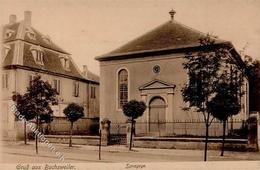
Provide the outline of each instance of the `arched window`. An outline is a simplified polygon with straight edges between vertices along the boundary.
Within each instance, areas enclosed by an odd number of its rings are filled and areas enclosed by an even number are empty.
[[[128,73],[126,69],[123,69],[119,71],[118,76],[118,101],[119,99],[118,104],[119,108],[123,108],[122,107],[128,100]]]

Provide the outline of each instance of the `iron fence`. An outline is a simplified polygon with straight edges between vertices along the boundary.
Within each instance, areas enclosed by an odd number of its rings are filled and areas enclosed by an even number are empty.
[[[146,136],[177,137],[204,137],[206,128],[205,126],[205,122],[201,120],[188,120],[184,121],[176,120],[175,121],[169,122],[136,122],[135,127],[135,135],[138,136]],[[243,120],[235,119],[236,120],[229,121],[227,125],[226,134],[233,137],[237,135],[238,138],[244,136],[241,133],[242,130],[245,129],[245,124]],[[219,121],[213,121],[210,127],[209,128],[209,136],[214,137],[219,137],[223,135],[223,124]],[[125,123],[111,123],[111,128],[110,130],[111,134],[117,134],[119,135],[126,134],[126,128],[127,124]]]
[[[110,126],[110,138],[109,142],[110,144],[114,144],[125,145],[126,143],[126,132],[127,124],[125,123],[111,123]]]

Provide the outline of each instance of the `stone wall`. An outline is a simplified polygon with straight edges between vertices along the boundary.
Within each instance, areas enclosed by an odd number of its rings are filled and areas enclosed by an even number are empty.
[[[83,118],[73,123],[73,135],[98,135],[99,125],[99,119],[93,118]],[[46,134],[64,135],[69,134],[70,128],[70,122],[64,117],[57,117],[48,125],[43,125],[43,128]]]
[[[95,145],[95,146],[99,144],[99,136],[72,136],[72,144],[81,145]],[[69,142],[69,136],[67,135],[45,135],[46,139],[50,142],[53,143],[68,144]]]
[[[202,138],[157,138],[139,137],[135,137],[134,140],[133,146],[136,147],[150,148],[171,149],[199,149],[203,150],[204,148],[204,139]],[[245,139],[240,139],[238,140],[232,139],[230,140],[226,140],[225,144],[225,148],[228,150],[241,151],[247,151],[248,146],[247,145],[247,140]],[[208,149],[215,150],[219,150],[221,147],[221,141],[222,139],[218,138],[220,139],[215,139],[209,140]]]

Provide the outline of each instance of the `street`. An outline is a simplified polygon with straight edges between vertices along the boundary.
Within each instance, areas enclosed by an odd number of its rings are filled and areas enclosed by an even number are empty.
[[[100,162],[109,163],[132,162],[170,162],[203,161],[203,150],[188,150],[166,149],[157,149],[137,148],[133,148],[133,151],[129,151],[127,147],[121,145],[117,145],[102,147],[101,160],[99,160],[98,155],[98,146],[79,145],[75,145],[69,149],[68,145],[62,144],[54,144],[56,150],[64,154],[65,163],[77,163]],[[2,158],[1,163],[58,163],[60,162],[54,153],[49,150],[47,146],[41,143],[39,146],[39,153],[40,154],[36,155],[35,150],[35,142],[30,142],[26,145],[22,142],[8,142],[4,141],[2,144]],[[214,150],[208,150],[208,161],[241,161],[260,160],[260,152],[237,152],[225,151],[225,155],[223,157],[219,156],[220,151]]]

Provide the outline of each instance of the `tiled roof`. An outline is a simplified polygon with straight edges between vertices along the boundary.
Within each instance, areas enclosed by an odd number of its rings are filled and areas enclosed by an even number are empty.
[[[116,56],[120,56],[139,53],[142,52],[148,52],[161,50],[174,49],[178,49],[190,47],[195,47],[200,45],[199,43],[199,39],[204,37],[207,35],[198,31],[188,27],[173,20],[165,23],[156,28],[149,32],[135,39],[115,50],[109,53],[95,58],[98,60],[107,59]],[[225,42],[225,41],[211,37],[215,39],[215,43],[220,43]]]
[[[48,50],[43,49],[43,61],[44,65],[40,65],[36,63],[35,62],[35,61],[30,50],[30,45],[26,44],[24,46],[24,52],[23,65],[29,67],[34,68],[51,71],[51,72],[63,74],[75,77],[82,78],[84,77],[78,72],[78,71],[71,61],[70,62],[69,64],[70,68],[68,72],[66,69],[64,69],[60,61],[59,54]]]
[[[69,53],[62,49],[60,47],[50,40],[50,43],[46,43],[48,42],[44,41],[44,37],[45,37],[49,38],[48,37],[42,34],[38,31],[36,29],[32,28],[33,32],[37,33],[36,34],[35,40],[30,39],[28,36],[25,36],[25,41],[33,43],[49,49],[51,49],[62,53],[69,54]]]
[[[20,40],[24,40],[24,41],[32,43],[55,51],[67,54],[69,54],[69,53],[62,49],[57,45],[51,41],[50,42],[49,44],[44,41],[43,38],[43,37],[47,37],[41,33],[31,26],[26,25],[22,20],[21,22],[15,23],[10,25],[10,24],[4,26],[4,32],[8,29],[14,31],[14,35],[13,33],[12,36],[8,38],[4,38],[4,42],[8,42],[19,39]],[[35,40],[29,38],[27,32],[29,31],[33,31],[31,32],[35,33]],[[4,35],[3,37],[5,37]]]
[[[4,59],[2,65],[4,67],[8,67],[16,65],[20,67],[24,67],[32,69],[35,69],[51,73],[57,75],[62,75],[71,77],[85,81],[91,81],[95,83],[99,83],[98,75],[97,77],[93,76],[90,78],[84,76],[73,61],[69,53],[66,52],[53,42],[51,41],[49,37],[44,35],[32,27],[27,25],[22,21],[21,22],[7,25],[4,26],[3,33],[4,37],[3,44],[7,44],[11,47],[7,55]],[[36,49],[40,49],[43,53],[43,64],[36,63],[35,59],[33,57],[31,50],[32,47]],[[65,69],[62,65],[60,58],[65,56],[69,62],[69,69]],[[6,30],[11,30],[12,34],[9,38],[5,37]],[[33,34],[33,38],[28,36],[28,32]],[[13,43],[17,40],[21,40],[20,43]]]
[[[2,65],[4,66],[7,65],[11,65],[14,57],[14,44],[12,44],[11,46],[10,44],[10,49],[6,56],[2,56],[4,57]]]
[[[88,70],[86,78],[93,81],[99,82],[100,81],[99,76],[89,71]]]
[[[16,39],[17,37],[18,28],[20,24],[21,23],[16,23],[9,25],[5,25],[3,28],[3,35],[4,41],[11,41]],[[8,38],[6,38],[4,34],[6,31],[7,30],[11,30],[15,32]]]

